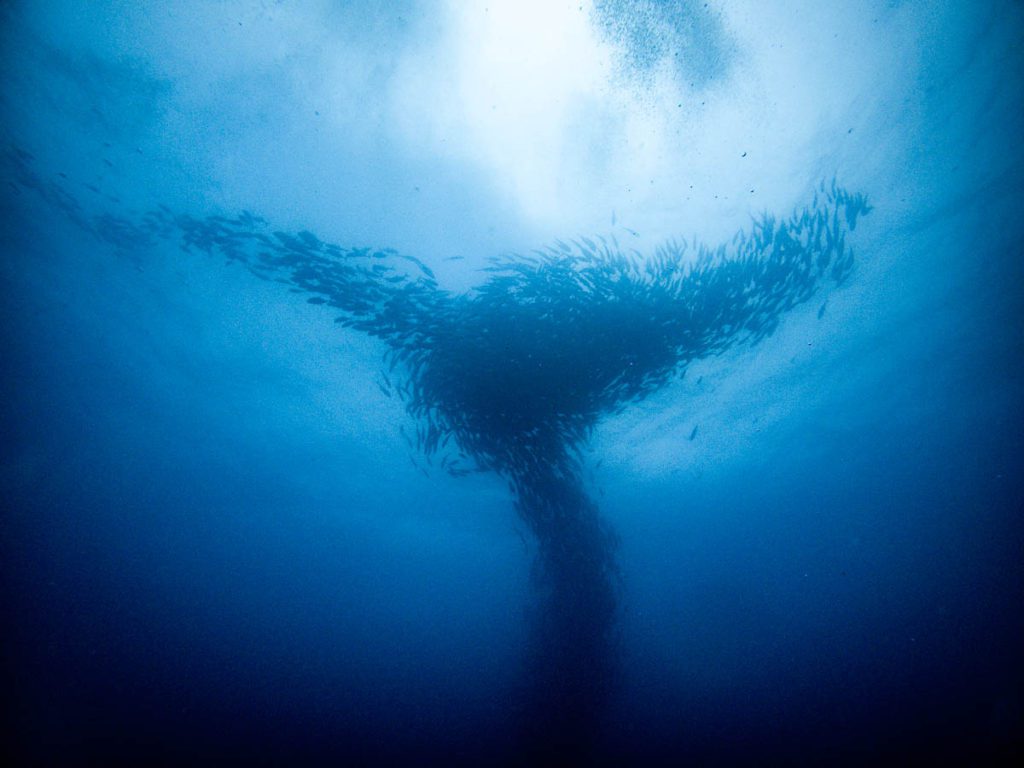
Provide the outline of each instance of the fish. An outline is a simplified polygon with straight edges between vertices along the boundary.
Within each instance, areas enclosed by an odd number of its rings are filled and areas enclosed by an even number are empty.
[[[574,648],[571,658],[558,654],[562,668],[541,681],[556,688],[549,701],[588,702],[600,695],[601,673],[592,666],[611,657],[616,611],[615,540],[586,487],[582,451],[602,418],[624,411],[657,390],[697,361],[754,344],[772,333],[792,307],[810,301],[824,285],[846,279],[853,265],[845,237],[870,207],[863,196],[848,194],[834,179],[816,189],[811,204],[782,219],[765,214],[717,247],[692,239],[691,245],[665,244],[651,261],[608,240],[580,237],[575,248],[558,239],[545,251],[489,259],[478,286],[458,294],[440,287],[432,270],[417,258],[386,249],[351,248],[323,241],[311,231],[273,231],[263,219],[245,211],[233,218],[180,216],[164,206],[141,217],[87,215],[65,189],[62,196],[24,170],[13,182],[40,195],[113,250],[137,249],[156,239],[185,250],[244,264],[258,277],[308,294],[307,303],[338,308],[333,322],[379,340],[386,349],[387,374],[374,382],[386,397],[397,391],[416,435],[399,428],[410,450],[454,475],[468,473],[448,452],[505,481],[520,520],[537,540],[548,620],[537,624],[563,635],[549,638],[552,648]],[[429,478],[429,472],[410,455],[413,465]],[[688,439],[694,441],[700,428],[694,424]]]

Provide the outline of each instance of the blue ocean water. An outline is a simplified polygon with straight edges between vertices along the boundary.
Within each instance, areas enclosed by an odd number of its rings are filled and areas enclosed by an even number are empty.
[[[1015,764],[1024,731],[1024,445],[1022,439],[1024,120],[1024,9],[1019,2],[540,2],[80,3],[52,0],[0,7],[0,198],[3,372],[0,417],[6,750],[12,764],[680,764]]]

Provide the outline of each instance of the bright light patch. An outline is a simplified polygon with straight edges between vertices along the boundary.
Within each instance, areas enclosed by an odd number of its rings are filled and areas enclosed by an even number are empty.
[[[487,155],[499,174],[512,180],[516,196],[530,212],[559,209],[560,184],[557,170],[563,166],[568,149],[565,142],[573,140],[566,130],[585,100],[594,98],[604,82],[609,57],[595,39],[585,5],[553,3],[545,0],[505,0],[483,7],[457,3],[460,12],[456,29],[460,44],[456,90],[472,142]]]
[[[892,71],[892,59],[882,54],[884,36],[867,14],[786,13],[747,1],[734,3],[722,12],[721,25],[700,33],[725,35],[733,58],[727,73],[703,83],[683,78],[671,59],[676,55],[698,56],[725,46],[695,40],[638,75],[629,69],[630,53],[604,36],[591,3],[521,0],[469,3],[450,0],[430,34],[421,37],[403,56],[391,84],[393,123],[409,156],[439,158],[474,169],[476,183],[484,183],[520,217],[523,241],[538,242],[569,233],[613,232],[632,247],[648,250],[666,237],[699,233],[710,241],[731,236],[755,211],[791,209],[823,176],[852,173],[842,162],[858,113],[843,108],[874,88],[879,74]],[[809,167],[808,147],[826,140],[836,151],[821,167]],[[842,52],[855,48],[864,55],[849,62]]]

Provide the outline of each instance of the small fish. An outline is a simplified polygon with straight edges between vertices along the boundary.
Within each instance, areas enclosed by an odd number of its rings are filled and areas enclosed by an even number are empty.
[[[696,425],[691,432],[688,439],[692,442],[695,438],[697,434],[699,426],[700,425]]]

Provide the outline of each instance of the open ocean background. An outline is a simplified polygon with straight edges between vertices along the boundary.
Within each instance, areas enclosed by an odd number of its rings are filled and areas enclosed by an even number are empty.
[[[693,363],[685,375],[599,423],[583,455],[587,487],[619,540],[615,684],[571,761],[639,765],[1013,763],[1024,746],[1024,150],[1024,4],[1014,1],[538,2],[150,2],[46,0],[0,4],[0,544],[6,749],[17,764],[396,764],[529,762],[520,733],[538,547],[518,517],[505,482],[492,472],[453,477],[405,439],[414,421],[380,383],[384,346],[293,291],[215,256],[96,227],[159,209],[199,217],[252,211],[279,229],[416,256],[453,292],[484,283],[487,258],[541,248],[560,238],[603,235],[647,255],[669,237],[724,243],[763,212],[787,217],[833,179],[874,206],[846,241],[856,255],[852,276],[784,314],[773,336]]]

